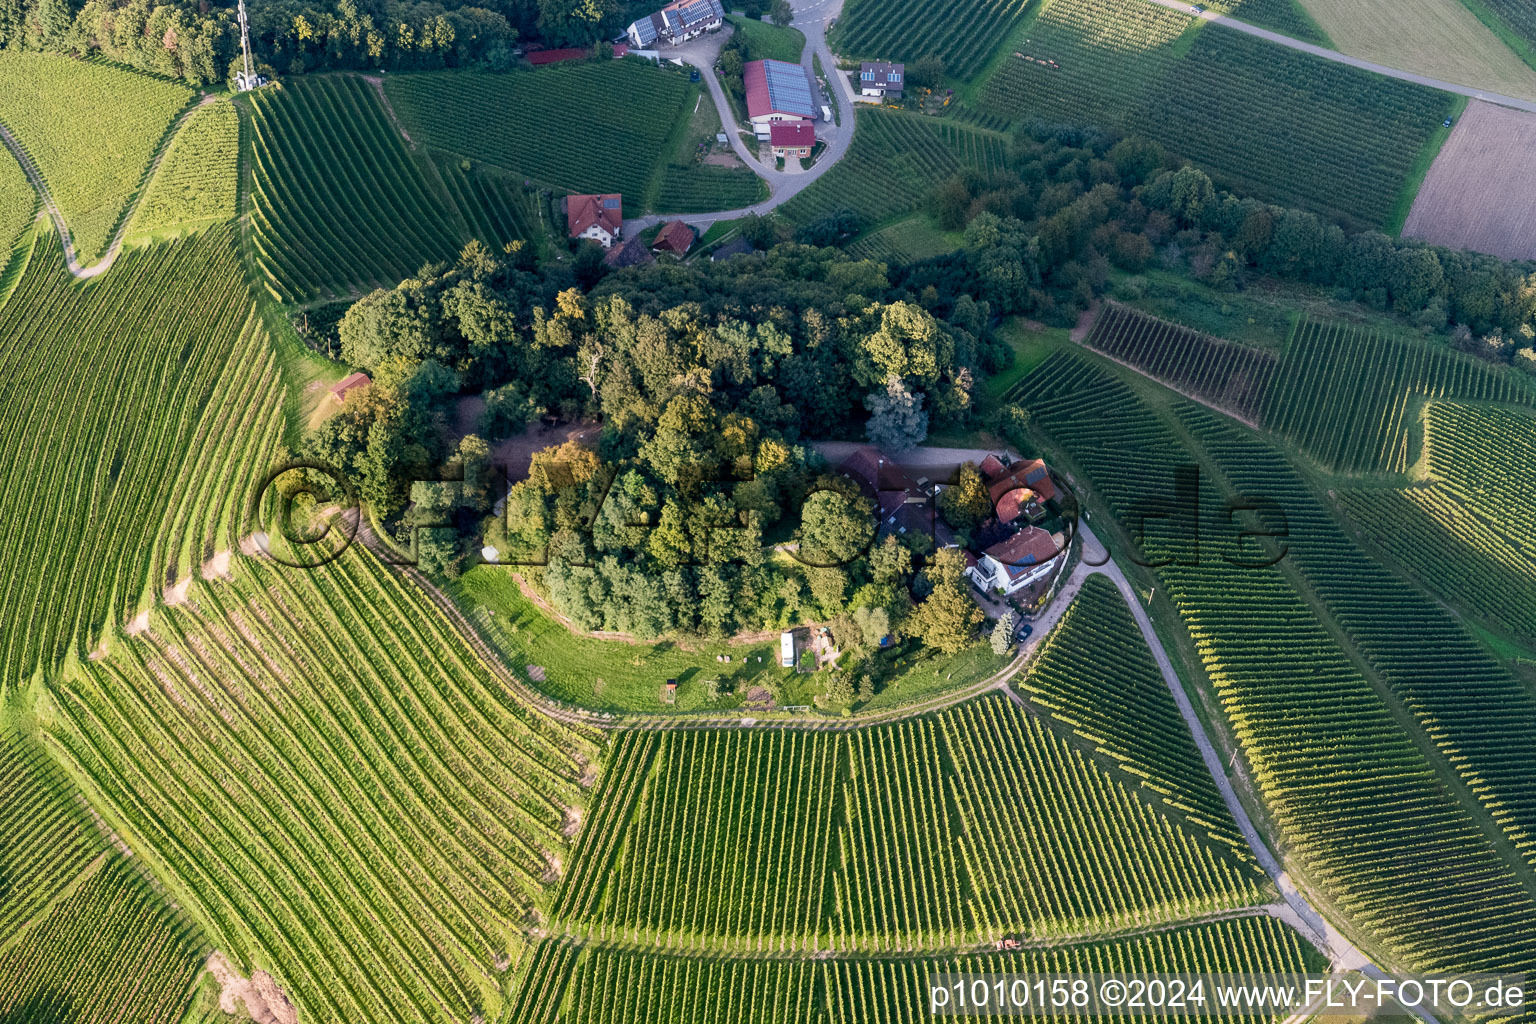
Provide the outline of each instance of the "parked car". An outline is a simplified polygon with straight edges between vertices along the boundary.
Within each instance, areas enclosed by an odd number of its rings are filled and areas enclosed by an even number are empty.
[[[1020,626],[1017,632],[1016,637],[1017,642],[1022,642],[1032,635],[1033,631],[1033,624],[1025,623]]]
[[[1453,118],[1447,117],[1442,123],[1442,127],[1451,127],[1453,123]]]

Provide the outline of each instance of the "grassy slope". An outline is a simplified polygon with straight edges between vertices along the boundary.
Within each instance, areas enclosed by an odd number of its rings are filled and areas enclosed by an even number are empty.
[[[1529,66],[1536,69],[1536,11],[1524,0],[1460,0],[1463,4]]]
[[[174,117],[187,104],[192,92],[184,86],[98,63],[72,60],[62,55],[7,51],[0,55],[0,119],[31,155],[68,224],[81,261],[87,263],[102,253]]]
[[[735,27],[735,32],[748,42],[753,59],[771,59],[798,64],[805,47],[804,34],[792,27],[780,27],[770,23],[736,14],[729,14],[726,19]]]

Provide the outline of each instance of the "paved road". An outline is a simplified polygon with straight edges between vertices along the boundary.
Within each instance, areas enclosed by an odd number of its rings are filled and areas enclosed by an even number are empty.
[[[1306,42],[1210,11],[1194,15],[1191,4],[1174,0],[1147,0],[1160,6],[1196,17],[1285,47],[1396,79],[1450,92],[1499,105],[1536,113],[1536,102],[1489,92],[1364,60]]]
[[[816,121],[816,131],[827,147],[814,165],[807,171],[781,171],[756,159],[741,139],[734,114],[713,66],[726,37],[725,33],[702,36],[684,45],[660,50],[664,58],[676,57],[699,69],[717,109],[725,132],[735,154],[769,186],[770,198],[749,207],[705,213],[667,216],[654,214],[624,221],[626,237],[665,221],[681,219],[699,229],[701,234],[716,222],[732,220],[752,214],[763,215],[792,199],[839,162],[850,148],[856,123],[853,115],[854,93],[845,75],[837,73],[836,62],[825,40],[826,21],[837,16],[844,0],[800,0],[794,4],[796,19],[793,25],[807,38],[800,64],[814,77],[813,56],[818,56],[830,85],[836,92],[835,102],[843,123]]]
[[[77,279],[89,279],[104,273],[113,265],[122,247],[124,236],[141,201],[172,140],[189,117],[200,107],[214,101],[217,97],[208,93],[199,102],[180,116],[163,138],[143,178],[143,184],[124,211],[121,220],[106,252],[97,262],[88,267],[82,267],[78,260],[69,229],[48,188],[46,182],[29,155],[4,125],[0,123],[0,140],[13,154],[38,195],[62,242],[68,271]]]

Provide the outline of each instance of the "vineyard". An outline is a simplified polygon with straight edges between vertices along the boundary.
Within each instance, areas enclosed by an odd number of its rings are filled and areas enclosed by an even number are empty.
[[[1319,45],[1329,46],[1330,42],[1301,4],[1301,0],[1215,0],[1207,5],[1209,9],[1227,14],[1237,19]]]
[[[279,368],[254,317],[230,229],[220,229],[180,242],[126,251],[110,274],[84,285],[70,280],[54,233],[42,234],[14,294],[0,311],[0,336],[9,339],[0,361],[0,474],[6,482],[0,507],[11,527],[0,542],[0,562],[10,567],[0,603],[0,679],[24,679],[35,667],[52,668],[71,652],[83,654],[107,633],[131,619],[148,600],[237,542],[238,519],[254,481],[268,466],[281,433],[283,386]]]
[[[662,170],[653,207],[659,213],[692,213],[746,208],[768,197],[767,186],[758,176],[744,167],[729,168],[706,165],[683,166],[669,164]]]
[[[239,140],[239,117],[232,103],[219,102],[197,108],[175,135],[137,207],[129,231],[130,237],[153,236],[171,229],[184,230],[232,219],[237,211]]]
[[[851,0],[845,6],[829,42],[844,57],[872,60],[913,61],[932,54],[944,59],[948,73],[961,79],[972,77],[1027,11],[1031,0],[948,0],[939,4],[923,0]]]
[[[256,257],[272,294],[282,302],[300,302],[321,297],[344,297],[365,289],[391,286],[428,262],[452,258],[469,238],[438,183],[431,178],[423,160],[410,154],[367,81],[355,76],[326,76],[286,81],[281,89],[251,93],[254,172],[252,221]]]
[[[323,569],[297,572],[242,558],[231,581],[194,584],[180,604],[155,612],[141,636],[119,642],[105,660],[83,663],[54,691],[50,740],[105,810],[222,950],[272,970],[307,1019],[371,1022],[462,1021],[479,1012],[495,1019],[500,1003],[499,975],[521,947],[520,929],[539,923],[547,883],[558,879],[585,798],[579,781],[596,751],[590,742],[517,704],[418,588],[407,585],[359,546]]]
[[[1327,469],[1343,472],[1403,472],[1418,459],[1413,440],[1421,401],[1426,398],[1530,404],[1536,399],[1536,390],[1516,373],[1440,347],[1386,336],[1372,329],[1307,320],[1299,324],[1289,342],[1282,368],[1263,410],[1262,425],[1287,437],[1311,458]]]
[[[1426,586],[1449,601],[1467,609],[1516,638],[1536,638],[1536,570],[1529,556],[1522,555],[1517,544],[1437,486],[1427,486],[1398,490],[1386,489],[1337,491],[1338,505],[1368,538],[1416,575]]]
[[[497,250],[516,240],[536,241],[541,235],[538,217],[520,179],[486,165],[440,155],[435,159],[441,175],[455,204],[469,223],[471,235]]]
[[[1461,0],[1475,11],[1483,10],[1490,11],[1506,29],[1518,37],[1536,52],[1536,9],[1524,0]]]
[[[661,161],[671,127],[682,115],[689,88],[686,79],[636,61],[570,62],[516,74],[443,73],[389,76],[384,89],[412,139],[436,149],[492,164],[556,189],[580,192],[615,192],[623,194],[627,214],[638,213]]]
[[[1536,481],[1530,470],[1536,463],[1536,422],[1530,413],[1436,401],[1427,406],[1425,443],[1429,474],[1443,483],[1449,493],[1485,519],[1529,558],[1536,559]],[[1525,405],[1536,404],[1528,394]]]
[[[1453,107],[1453,96],[1303,54],[1233,31],[1194,25],[1187,15],[1138,0],[1057,0],[1043,9],[1028,41],[1029,56],[1056,62],[1053,67],[1009,58],[983,88],[980,106],[1020,121],[1032,118],[1093,125],[1115,131],[1143,135],[1208,168],[1223,185],[1250,194],[1371,225],[1383,224],[1393,212],[1412,167]],[[1276,138],[1286,139],[1287,159],[1272,159]]]
[[[1204,831],[1205,835],[1247,857],[1248,847],[1214,785],[1172,697],[1121,596],[1106,576],[1090,576],[1018,687],[1031,703],[1140,780],[1149,797]]]
[[[131,198],[137,193],[146,169],[174,118],[192,96],[186,87],[104,64],[70,59],[60,55],[8,50],[0,62],[0,120],[31,156],[68,225],[80,261],[89,262],[103,253]]]
[[[0,271],[4,270],[3,264],[8,262],[13,245],[36,216],[38,204],[37,194],[23,172],[20,165],[13,159],[8,150],[0,155]]]
[[[987,174],[1007,166],[1007,138],[1001,134],[902,112],[863,108],[857,113],[858,127],[851,148],[840,161],[810,187],[779,209],[793,223],[804,223],[844,210],[854,213],[865,226],[919,208],[943,180],[966,166]]]
[[[0,948],[86,868],[100,854],[99,843],[70,806],[67,785],[43,754],[6,730],[0,728]],[[4,985],[0,983],[0,1009],[4,1008]]]
[[[1190,448],[1173,426],[1113,375],[1081,355],[1056,353],[1021,383],[1014,395],[1067,453],[1083,479],[1120,517],[1166,485],[1175,467],[1208,452],[1209,468],[1235,492],[1275,496],[1290,519],[1289,543],[1300,579],[1317,594],[1349,639],[1347,652],[1302,594],[1288,564],[1270,565],[1221,513],[1209,486],[1198,565],[1167,564],[1156,573],[1189,633],[1296,869],[1404,965],[1529,970],[1536,965],[1536,939],[1530,923],[1536,904],[1521,878],[1530,869],[1530,853],[1503,858],[1497,846],[1515,847],[1530,795],[1516,737],[1530,735],[1522,698],[1447,617],[1353,549],[1281,458],[1240,428],[1193,405],[1180,404],[1179,427],[1200,437],[1200,448]],[[1493,773],[1475,796],[1446,784],[1460,773]],[[1462,744],[1467,752],[1436,772],[1438,755]],[[1508,700],[1512,721],[1502,725],[1489,706]],[[1148,555],[1189,553],[1160,547]]]
[[[893,265],[914,262],[953,251],[958,247],[958,241],[937,229],[926,215],[920,214],[863,236],[846,246],[848,252],[858,258],[878,260]]]
[[[1179,928],[1142,937],[1018,951],[898,960],[769,961],[694,959],[574,947],[552,939],[539,945],[524,973],[509,1024],[619,1024],[636,1021],[661,1024],[725,1020],[747,1024],[916,1024],[930,1020],[926,985],[935,972],[1140,973],[1253,973],[1318,971],[1326,962],[1288,927],[1263,915]],[[1130,1023],[1145,1019],[1128,1015],[1115,1018]]]
[[[0,1020],[42,1024],[127,1020],[140,1024],[181,1024],[191,985],[201,967],[202,953],[194,930],[169,909],[130,866],[130,862],[114,854],[85,882],[9,946],[0,943]]]
[[[1262,407],[1276,369],[1276,358],[1270,353],[1239,345],[1111,303],[1103,308],[1087,341],[1089,346],[1160,380],[1175,389],[1251,422]]]
[[[1070,742],[1008,699],[992,696],[954,708],[932,719],[845,733],[622,733],[554,913],[564,931],[592,939],[693,951],[792,953],[826,949],[878,952],[960,947],[1006,931],[1041,938],[1090,934],[1183,919],[1206,912],[1260,902],[1266,886],[1246,852],[1219,838],[1111,761],[1100,763],[1089,744]],[[1136,744],[1127,757],[1161,760]]]

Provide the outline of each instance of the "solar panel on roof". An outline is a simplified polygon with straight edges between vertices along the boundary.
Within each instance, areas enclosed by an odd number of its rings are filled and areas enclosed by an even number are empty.
[[[621,200],[613,198],[603,199],[603,205],[605,209],[618,209],[621,205]]]
[[[772,107],[776,112],[797,114],[808,118],[813,117],[816,111],[809,83],[804,70],[800,65],[774,60],[764,60],[763,64]]]

